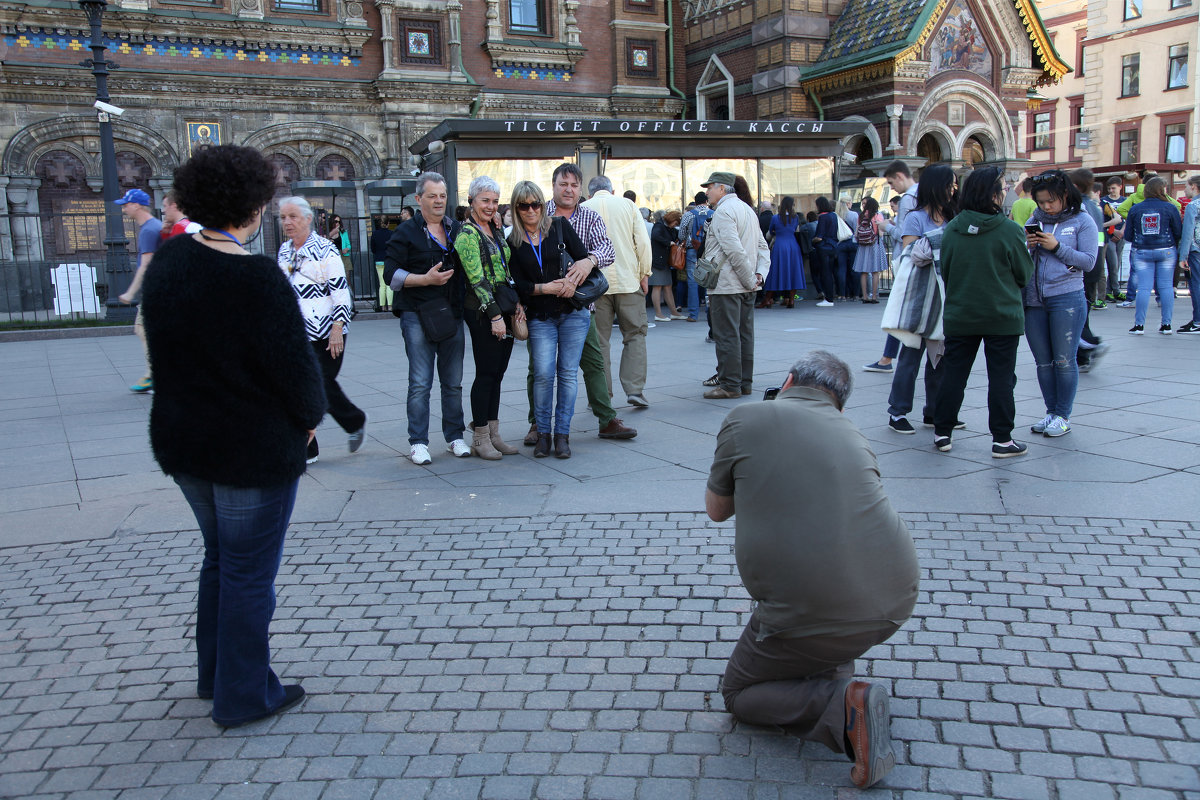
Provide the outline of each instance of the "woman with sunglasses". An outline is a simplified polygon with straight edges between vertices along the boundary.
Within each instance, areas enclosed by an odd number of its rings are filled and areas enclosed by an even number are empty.
[[[471,182],[468,189],[469,215],[454,244],[470,288],[465,299],[464,319],[471,336],[476,375],[470,394],[471,411],[472,453],[486,460],[499,460],[504,455],[515,455],[519,449],[504,442],[500,435],[498,417],[502,379],[508,366],[514,343],[512,329],[514,319],[524,319],[524,311],[519,302],[509,268],[512,253],[496,222],[500,188],[495,179],[481,175]]]
[[[566,219],[547,217],[543,192],[531,181],[520,181],[514,188],[511,201],[516,217],[509,239],[512,250],[512,274],[528,317],[530,355],[534,370],[534,413],[538,436],[533,456],[540,458],[550,456],[552,440],[555,457],[570,458],[569,433],[577,392],[577,374],[585,340],[591,322],[589,310],[578,307],[572,300],[577,287],[564,276],[563,252],[576,262],[592,263],[586,247]],[[557,404],[554,398],[557,380]]]
[[[1078,384],[1077,350],[1088,312],[1084,286],[1084,273],[1093,269],[1097,260],[1099,236],[1097,225],[1091,215],[1082,209],[1082,195],[1064,171],[1052,170],[1034,177],[1031,196],[1037,207],[1025,224],[1026,241],[1035,266],[1032,278],[1024,288],[1025,336],[1035,360],[1037,377],[1046,409],[1045,418],[1031,426],[1031,432],[1050,437],[1062,436],[1070,431],[1069,421]]]

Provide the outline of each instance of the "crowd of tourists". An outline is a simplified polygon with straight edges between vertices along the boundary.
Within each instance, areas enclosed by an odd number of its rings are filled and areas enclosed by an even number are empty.
[[[1134,335],[1143,333],[1152,293],[1158,294],[1162,334],[1172,333],[1175,266],[1188,270],[1194,316],[1179,332],[1199,331],[1200,202],[1181,212],[1158,176],[1146,175],[1129,198],[1097,186],[1087,170],[1045,172],[1024,182],[1010,219],[1003,208],[1008,189],[998,168],[976,168],[962,183],[947,165],[928,166],[918,183],[901,161],[886,170],[896,201],[887,215],[868,197],[850,225],[848,205],[820,197],[803,224],[793,199],[784,198],[777,213],[757,214],[743,176],[713,171],[690,206],[652,223],[602,175],[588,181],[571,162],[555,169],[549,193],[530,180],[505,188],[486,175],[471,181],[463,220],[448,214],[447,180],[431,171],[417,177],[415,213],[375,242],[385,304],[398,316],[408,362],[407,423],[411,462],[428,465],[430,405],[436,373],[446,450],[454,456],[498,460],[519,452],[499,433],[499,398],[515,340],[529,341],[527,445],[536,457],[571,458],[570,436],[580,371],[602,439],[631,439],[638,433],[616,416],[610,340],[615,326],[623,338],[617,378],[629,406],[645,409],[647,294],[657,321],[698,321],[702,299],[718,361],[705,398],[740,399],[753,391],[755,306],[793,305],[809,259],[824,308],[853,289],[840,264],[857,273],[862,302],[879,303],[879,275],[891,268],[895,278],[881,322],[889,334],[883,357],[866,369],[893,373],[889,428],[908,435],[917,370],[926,362],[924,423],[933,428],[935,449],[950,451],[968,377],[981,345],[987,363],[989,420],[994,458],[1021,456],[1027,447],[1013,439],[1016,352],[1023,335],[1033,356],[1047,414],[1030,431],[1051,437],[1067,434],[1080,369],[1094,363],[1105,347],[1088,329],[1088,314],[1122,298],[1111,270],[1128,240],[1134,268],[1123,302],[1135,304]],[[118,202],[141,227],[138,270],[124,302],[143,292],[139,316],[152,372],[134,390],[154,389],[149,432],[155,457],[192,507],[205,545],[198,590],[196,694],[213,700],[212,720],[229,728],[279,713],[305,697],[300,684],[284,685],[270,667],[268,632],[283,541],[302,472],[319,457],[315,430],[327,411],[347,435],[350,453],[364,443],[367,417],[338,386],[354,311],[346,274],[351,245],[340,219],[319,215],[302,196],[271,202],[276,186],[273,166],[255,149],[226,145],[199,149],[175,174],[169,225],[150,226],[149,195],[134,189]],[[814,469],[856,477],[832,483],[870,503],[834,502],[827,526],[902,564],[885,596],[875,587],[825,633],[849,626],[857,638],[833,641],[818,655],[784,635],[764,645],[763,625],[785,631],[813,623],[786,613],[753,617],[735,651],[722,688],[728,710],[749,722],[807,725],[807,736],[853,758],[855,784],[871,786],[895,763],[886,736],[887,697],[878,686],[850,679],[854,657],[891,635],[912,611],[917,579],[911,540],[884,497],[870,448],[840,413],[850,390],[849,367],[830,353],[815,352],[793,365],[776,403],[741,405],[722,425],[705,503],[716,521],[733,515],[740,486],[759,489],[734,464],[777,478],[789,472],[776,458],[802,450]],[[247,246],[273,211],[285,237],[274,259],[252,254]],[[739,517],[738,537],[767,536],[782,511]],[[475,364],[468,423],[461,400],[467,334]],[[811,580],[850,586],[829,560]],[[830,667],[817,683],[795,671],[814,659]],[[754,596],[795,587],[790,577],[774,588],[746,583]],[[658,270],[682,275],[678,308],[671,278]],[[513,217],[507,226],[499,201],[506,194]],[[839,262],[839,247],[849,240],[856,252]],[[795,438],[795,447],[773,447],[781,434]],[[1200,193],[1200,176],[1186,185],[1189,199]],[[812,562],[806,542],[795,559]],[[781,488],[779,503],[796,499]]]

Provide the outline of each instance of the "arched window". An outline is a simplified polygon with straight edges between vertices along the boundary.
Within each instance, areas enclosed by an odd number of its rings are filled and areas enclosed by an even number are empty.
[[[926,159],[926,164],[931,164],[943,161],[944,159],[941,147],[936,137],[932,134],[924,134],[917,143],[917,153],[918,157]]]
[[[697,119],[734,119],[734,81],[732,75],[715,54],[710,59],[696,87]]]
[[[965,166],[969,167],[980,163],[986,160],[986,152],[983,144],[976,136],[970,136],[964,143],[961,158]]]

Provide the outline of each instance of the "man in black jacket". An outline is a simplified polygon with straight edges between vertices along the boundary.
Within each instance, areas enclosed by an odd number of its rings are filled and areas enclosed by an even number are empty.
[[[445,179],[439,173],[427,172],[417,177],[416,195],[420,212],[397,228],[389,242],[385,262],[384,280],[394,289],[393,313],[399,316],[409,365],[407,407],[410,460],[419,466],[430,463],[428,427],[430,397],[435,364],[440,381],[442,429],[448,451],[457,457],[469,457],[471,450],[462,438],[465,427],[461,391],[465,339],[463,317],[466,283],[452,251],[460,225],[446,216],[447,190]]]

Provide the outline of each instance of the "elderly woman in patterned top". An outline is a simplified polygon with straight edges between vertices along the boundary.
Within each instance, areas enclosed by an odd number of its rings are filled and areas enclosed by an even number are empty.
[[[349,436],[349,451],[354,454],[364,441],[366,414],[348,399],[336,381],[342,363],[352,304],[343,263],[337,247],[330,240],[313,232],[313,209],[303,197],[285,197],[278,203],[281,227],[286,240],[281,244],[278,254],[278,264],[288,278],[298,298],[307,334],[322,370],[330,414]],[[308,445],[307,464],[318,461],[319,450],[315,436]]]

